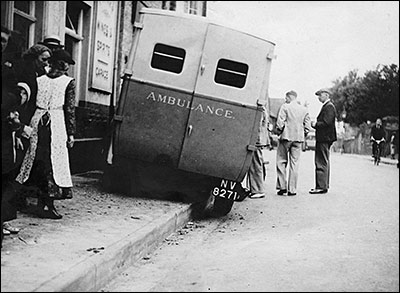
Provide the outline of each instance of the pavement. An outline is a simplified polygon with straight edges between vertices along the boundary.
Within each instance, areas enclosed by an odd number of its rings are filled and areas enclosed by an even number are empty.
[[[1,292],[97,292],[118,273],[140,259],[151,253],[172,233],[185,228],[191,219],[192,205],[187,203],[132,197],[120,194],[106,193],[101,186],[101,172],[90,172],[73,177],[74,187],[74,195],[72,199],[55,201],[56,209],[64,216],[61,220],[43,219],[27,213],[19,213],[11,223],[20,229],[19,233],[5,236],[1,253]],[[31,204],[34,205],[35,198],[30,198]]]
[[[99,291],[114,277],[132,264],[152,253],[168,236],[180,229],[188,229],[194,207],[187,203],[166,201],[155,199],[132,197],[120,194],[105,192],[101,185],[101,172],[95,171],[73,176],[74,188],[74,195],[71,200],[55,201],[56,209],[64,216],[61,220],[41,219],[31,214],[21,213],[11,223],[20,229],[19,233],[4,237],[1,253],[1,292],[92,292]],[[382,158],[382,163],[396,165],[398,159]],[[357,157],[372,161],[372,157],[345,153],[344,156]],[[32,205],[36,199],[31,198]]]

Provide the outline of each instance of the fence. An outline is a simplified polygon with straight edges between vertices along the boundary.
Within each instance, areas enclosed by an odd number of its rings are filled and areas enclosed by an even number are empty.
[[[372,124],[363,123],[358,127],[348,125],[350,124],[345,124],[345,132],[343,136],[339,136],[337,141],[333,143],[332,148],[333,152],[339,152],[355,154],[368,155],[372,155],[372,144],[370,140],[370,135]],[[383,156],[385,157],[390,155],[390,144],[391,130],[387,131],[386,143],[383,151]],[[396,150],[397,155],[399,150]]]

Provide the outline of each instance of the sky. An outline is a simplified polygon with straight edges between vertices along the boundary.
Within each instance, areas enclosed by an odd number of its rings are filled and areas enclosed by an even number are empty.
[[[300,101],[309,105],[310,116],[314,118],[318,115],[321,105],[314,93],[319,89],[332,86],[334,80],[345,77],[350,70],[357,70],[361,77],[369,70],[375,70],[379,64],[387,65],[394,64],[399,65],[399,1],[207,1],[207,17],[228,26],[257,36],[275,43],[275,48],[274,52],[277,57],[272,63],[270,81],[269,94],[271,98],[284,98],[285,93],[290,90],[296,90]]]

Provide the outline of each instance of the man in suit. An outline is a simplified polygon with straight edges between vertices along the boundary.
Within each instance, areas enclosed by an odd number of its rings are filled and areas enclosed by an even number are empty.
[[[323,104],[316,122],[312,122],[312,127],[316,129],[315,167],[315,187],[308,192],[311,194],[318,194],[327,193],[329,188],[330,164],[330,148],[333,142],[337,140],[336,127],[335,128],[336,109],[330,99],[331,93],[329,89],[321,89],[315,93],[318,97],[319,101]]]
[[[297,93],[294,91],[290,91],[286,93],[285,102],[280,108],[278,114],[276,125],[278,131],[281,132],[278,143],[276,163],[277,177],[276,187],[278,190],[277,194],[292,196],[296,195],[299,161],[303,143],[307,134],[311,130],[310,117],[306,107],[300,104],[297,100]],[[287,181],[286,170],[289,164],[288,180]]]

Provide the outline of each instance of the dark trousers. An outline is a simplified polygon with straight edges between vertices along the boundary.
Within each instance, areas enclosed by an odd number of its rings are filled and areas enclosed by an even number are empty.
[[[9,174],[2,174],[2,185],[1,208],[1,245],[3,240],[3,231],[2,227],[4,222],[16,219],[16,203],[15,205],[16,197],[16,191],[15,187],[13,183],[13,178],[12,174],[8,173]]]
[[[329,189],[330,166],[330,148],[333,142],[316,142],[315,155],[315,180],[316,184],[315,188],[320,189]]]
[[[378,151],[379,153],[379,157],[383,156],[382,155],[382,152],[384,148],[384,144],[383,142],[379,143],[379,146],[377,142],[373,141],[372,146],[372,151],[373,153],[372,154],[374,158],[376,153],[377,154]]]

